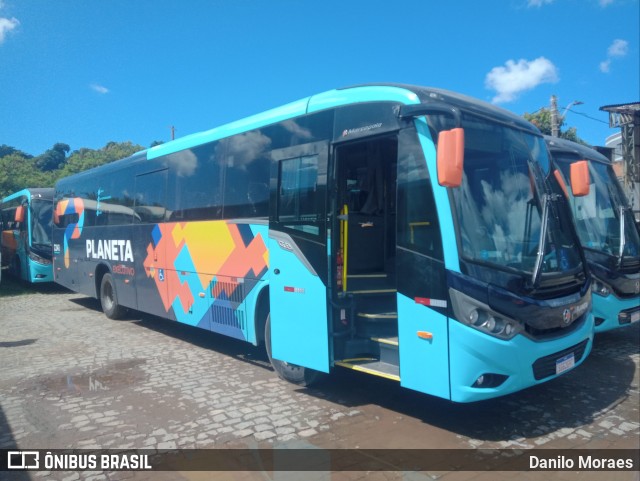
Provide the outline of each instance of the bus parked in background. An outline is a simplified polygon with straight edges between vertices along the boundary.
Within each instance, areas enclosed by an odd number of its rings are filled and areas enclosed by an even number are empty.
[[[568,185],[571,177],[571,165],[580,161],[586,161],[588,167],[590,187],[586,195],[578,196],[569,188],[564,187],[569,198],[574,220],[593,278],[593,306],[596,333],[627,325],[640,320],[640,241],[633,214],[622,189],[613,170],[610,160],[595,150],[567,140],[550,137],[545,137],[555,164],[559,169],[558,176],[563,185]]]
[[[448,91],[404,85],[367,85],[326,92],[217,128],[163,144],[120,161],[60,180],[55,191],[54,264],[57,283],[100,300],[106,316],[116,318],[128,307],[257,344],[264,342],[274,370],[284,379],[305,386],[337,365],[396,381],[405,387],[461,403],[500,396],[555,378],[582,362],[591,350],[593,330],[590,279],[565,197],[549,183],[550,161],[542,135],[531,124],[499,108]]]
[[[0,242],[3,266],[7,266],[7,273],[21,280],[32,283],[51,282],[53,278],[52,271],[52,245],[51,241],[53,218],[53,188],[27,188],[3,198],[0,202],[0,227],[1,235]]]

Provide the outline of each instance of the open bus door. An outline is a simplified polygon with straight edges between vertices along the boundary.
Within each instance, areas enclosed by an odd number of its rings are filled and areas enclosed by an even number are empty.
[[[304,380],[295,378],[296,373],[281,372],[281,369],[292,370],[306,368],[329,373],[329,333],[327,311],[327,251],[326,206],[328,143],[323,141],[273,151],[271,180],[272,190],[269,239],[268,243],[270,271],[270,316],[266,336],[270,357],[275,360],[274,366],[280,375],[288,380],[304,384]]]

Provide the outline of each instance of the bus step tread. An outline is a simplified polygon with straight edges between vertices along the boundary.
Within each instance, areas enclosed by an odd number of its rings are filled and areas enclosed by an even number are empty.
[[[372,321],[381,320],[379,321],[393,320],[397,320],[398,316],[397,312],[381,312],[375,313],[358,312],[357,315],[361,318]]]
[[[398,347],[399,345],[398,337],[396,336],[392,336],[394,337],[371,337],[371,340],[380,344],[385,344],[385,345]]]
[[[368,279],[381,278],[385,278],[385,279],[389,276],[385,273],[374,273],[370,274],[353,274],[347,275],[347,278],[351,280],[352,279]]]
[[[376,359],[364,358],[357,358],[355,359],[347,359],[335,362],[336,365],[358,371],[396,381],[400,381],[399,366],[380,361]]]
[[[386,274],[379,274],[377,273],[373,274],[347,275],[347,292],[356,294],[361,293],[367,294],[369,293],[373,293],[396,292],[395,286]]]
[[[368,289],[358,290],[351,290],[345,291],[349,294],[360,295],[383,294],[393,294],[397,293],[397,289],[388,288],[390,289],[372,289],[366,290]]]

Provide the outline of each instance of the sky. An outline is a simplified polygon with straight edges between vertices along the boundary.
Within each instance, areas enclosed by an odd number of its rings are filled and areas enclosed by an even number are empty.
[[[174,126],[176,138],[205,130],[318,93],[345,86],[376,82],[396,82],[449,89],[495,104],[519,115],[549,106],[551,94],[556,96],[567,126],[577,127],[579,137],[594,145],[604,145],[606,137],[619,131],[608,126],[608,114],[599,110],[602,106],[640,101],[640,0],[331,0],[315,1],[293,0],[0,0],[0,142],[37,156],[60,141],[73,149],[100,148],[110,141],[129,141],[148,147],[153,141],[169,141]]]

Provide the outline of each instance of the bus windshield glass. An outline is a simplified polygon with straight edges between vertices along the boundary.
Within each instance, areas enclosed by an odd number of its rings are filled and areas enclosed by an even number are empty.
[[[612,256],[619,257],[621,248],[625,257],[637,257],[640,249],[640,242],[631,210],[627,208],[626,200],[613,170],[609,165],[599,162],[589,161],[590,190],[588,195],[581,197],[571,197],[571,204],[577,229],[582,245],[586,248],[598,251]],[[570,164],[578,160],[577,156],[567,153],[556,153],[555,157],[565,179],[570,179]]]
[[[568,213],[562,211],[558,195],[552,193],[547,177],[549,172],[549,157],[543,138],[524,131],[475,117],[464,116],[465,143],[464,175],[461,187],[452,189],[462,256],[468,260],[491,265],[531,276],[533,285],[540,276],[548,277],[573,272],[582,267],[578,244],[573,240],[572,230],[565,225],[569,220]]]
[[[52,219],[53,205],[51,201],[47,201],[34,199],[31,204],[32,213],[31,218],[31,235],[32,233],[31,245],[35,247],[50,248],[52,243],[51,239],[52,227]]]

